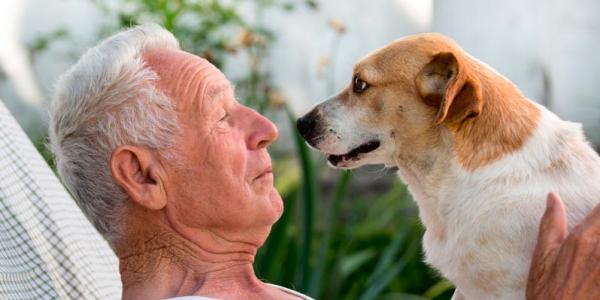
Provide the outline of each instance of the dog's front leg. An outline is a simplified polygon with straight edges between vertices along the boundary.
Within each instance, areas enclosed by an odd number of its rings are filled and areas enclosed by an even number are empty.
[[[456,289],[451,299],[452,300],[466,300],[466,297],[457,289]]]

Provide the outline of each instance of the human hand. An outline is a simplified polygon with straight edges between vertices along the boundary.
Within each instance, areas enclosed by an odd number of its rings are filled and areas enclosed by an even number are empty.
[[[545,299],[600,299],[600,204],[567,236],[567,223],[564,205],[556,193],[549,193],[547,200],[547,206],[546,211],[541,221],[537,245],[534,251],[527,285],[526,298],[530,300]]]

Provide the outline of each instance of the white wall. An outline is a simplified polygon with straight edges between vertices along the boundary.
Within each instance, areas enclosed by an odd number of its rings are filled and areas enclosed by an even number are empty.
[[[600,57],[600,2],[592,0],[563,1],[559,0],[531,0],[527,1],[511,0],[498,1],[454,0],[435,0],[433,30],[449,35],[459,42],[467,51],[496,69],[517,84],[530,99],[540,102],[551,102],[551,109],[565,119],[583,123],[587,136],[597,144],[600,143]]]
[[[0,82],[0,97],[30,134],[34,131],[39,134],[45,131],[46,117],[45,108],[52,93],[52,88],[59,75],[67,69],[87,47],[91,46],[97,39],[97,30],[103,19],[102,15],[90,1],[76,0],[0,0],[0,50],[0,54],[5,54],[7,62],[0,59],[0,68],[7,77]],[[68,30],[69,36],[52,44],[49,48],[31,61],[24,48],[39,37],[61,28]],[[7,67],[6,63],[14,66],[16,76],[6,72]],[[7,38],[12,32],[16,33],[14,38]],[[34,78],[29,78],[27,74],[32,74]],[[25,60],[18,59],[25,56]]]
[[[429,30],[431,19],[431,1],[425,0],[395,1],[385,0],[357,1],[329,0],[320,2],[320,9],[316,13],[305,9],[291,15],[278,14],[269,16],[268,22],[279,33],[277,42],[273,50],[270,62],[274,70],[274,78],[277,85],[283,88],[292,103],[293,108],[298,112],[304,111],[339,90],[350,81],[352,68],[355,61],[377,48],[403,36]],[[337,55],[329,58],[330,64],[334,66],[334,78],[333,91],[327,85],[327,70],[319,75],[317,66],[321,57],[329,57],[336,34],[327,23],[333,17],[339,18],[346,27],[346,33],[340,37]]]
[[[502,1],[480,0],[321,0],[317,11],[302,8],[290,14],[278,12],[265,14],[263,22],[275,30],[278,38],[267,65],[273,70],[274,82],[282,88],[296,112],[300,113],[339,90],[350,80],[353,62],[371,51],[405,35],[428,31],[437,31],[453,37],[468,51],[511,79],[532,99],[541,102],[545,99],[551,102],[552,108],[564,118],[584,123],[587,135],[596,143],[600,142],[600,85],[596,83],[600,75],[600,41],[600,1],[590,0],[561,1],[557,0]],[[28,43],[36,37],[60,27],[67,28],[72,36],[54,45],[34,62],[34,74],[38,77],[42,93],[48,99],[56,78],[88,47],[96,40],[99,26],[107,18],[88,0],[23,0],[25,9],[19,25],[21,42]],[[319,59],[330,54],[335,34],[328,24],[330,17],[337,17],[345,24],[347,31],[340,39],[337,54],[329,60],[334,66],[333,87],[328,87],[327,70],[320,74],[316,71]],[[11,82],[0,83],[0,98],[10,102],[19,98]],[[240,58],[231,60],[224,70],[228,76],[235,77],[238,72]],[[27,109],[19,118],[39,122],[39,116],[33,116]],[[5,42],[0,39],[0,48],[5,49]],[[0,25],[0,37],[4,30]]]

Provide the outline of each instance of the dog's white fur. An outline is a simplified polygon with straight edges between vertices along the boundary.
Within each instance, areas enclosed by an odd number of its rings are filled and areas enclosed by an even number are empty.
[[[432,173],[424,174],[417,168],[413,168],[398,160],[400,178],[406,183],[420,209],[420,216],[427,230],[423,240],[427,262],[438,269],[457,286],[457,294],[461,294],[468,299],[524,299],[527,277],[540,219],[545,207],[545,199],[549,191],[557,192],[565,202],[570,228],[581,220],[600,201],[600,159],[584,138],[580,125],[563,121],[541,106],[542,113],[538,128],[522,149],[494,163],[474,172],[465,171],[451,156],[446,162],[441,153],[439,166],[434,166]],[[547,168],[552,160],[568,158],[564,163],[569,167],[558,172],[548,172]],[[447,232],[447,239],[442,241],[431,235],[436,232]]]
[[[381,140],[381,146],[373,152],[359,155],[356,160],[342,161],[337,167],[352,168],[367,164],[384,164],[398,167],[401,179],[405,182],[419,207],[421,218],[426,228],[423,244],[426,252],[426,261],[437,269],[458,287],[454,299],[524,299],[528,273],[541,217],[545,208],[547,194],[551,191],[557,192],[565,203],[570,229],[584,218],[600,200],[600,159],[584,137],[580,125],[562,120],[540,105],[531,104],[532,110],[539,110],[535,128],[517,150],[509,151],[496,160],[475,168],[466,168],[457,157],[451,132],[443,126],[439,127],[439,144],[420,152],[407,155],[405,149],[411,145],[399,145],[393,135],[404,133],[396,131],[390,137],[388,133],[400,125],[385,124],[368,118],[371,112],[361,111],[361,100],[347,100],[352,87],[316,107],[313,113],[323,120],[324,133],[310,141],[316,149],[329,154],[343,154],[374,137]],[[472,60],[491,73],[498,73],[488,66],[467,55]],[[374,52],[367,57],[390,56],[387,52]],[[516,92],[519,101],[532,102]],[[418,118],[413,117],[413,122],[426,122]],[[418,106],[405,108],[416,112]],[[508,80],[498,74],[497,80]],[[386,97],[384,92],[376,97]],[[434,42],[441,38],[434,36]]]

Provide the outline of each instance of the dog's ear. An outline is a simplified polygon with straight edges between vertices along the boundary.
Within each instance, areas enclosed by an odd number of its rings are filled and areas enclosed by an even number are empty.
[[[427,65],[420,71],[415,80],[416,85],[419,93],[425,103],[432,106],[438,107],[438,112],[436,118],[436,124],[462,122],[464,119],[477,116],[481,111],[483,102],[480,84],[478,79],[470,74],[471,73],[464,64],[462,64],[452,52],[443,52],[435,55]]]

